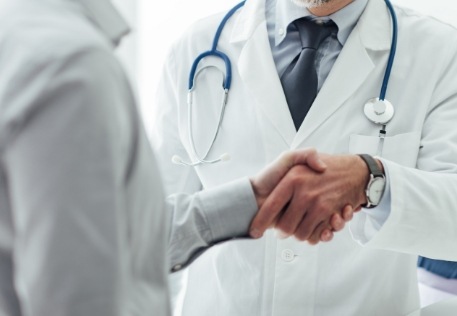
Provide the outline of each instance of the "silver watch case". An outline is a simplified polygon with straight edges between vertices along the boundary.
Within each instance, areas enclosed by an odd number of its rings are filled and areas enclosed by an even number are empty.
[[[380,202],[384,192],[386,181],[384,176],[380,176],[374,177],[371,173],[370,175],[370,179],[368,183],[365,191],[367,200],[367,205],[366,203],[365,208],[372,208],[378,205]]]

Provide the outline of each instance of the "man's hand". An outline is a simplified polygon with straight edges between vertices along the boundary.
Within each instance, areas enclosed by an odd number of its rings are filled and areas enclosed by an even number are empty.
[[[283,179],[289,171],[294,170],[295,166],[303,166],[308,172],[317,176],[326,171],[327,167],[314,149],[304,149],[285,153],[279,157],[276,161],[266,168],[258,175],[250,180],[256,197],[258,206],[260,211],[254,220],[251,228],[250,233],[253,238],[257,238],[261,237],[266,229],[273,226],[277,220],[281,220],[281,212],[287,203],[282,197],[277,201],[281,203],[275,203],[276,198],[269,195],[274,192],[276,196],[282,194],[284,185],[287,188],[287,182]],[[315,244],[319,241],[330,241],[333,237],[333,231],[338,231],[344,228],[345,222],[352,219],[353,210],[350,205],[344,205],[341,212],[335,212],[327,222],[320,225],[313,232],[313,238],[308,241]],[[282,205],[280,209],[271,209],[274,207]],[[264,207],[265,201],[269,201],[268,205]],[[275,188],[281,183],[279,190]]]
[[[304,164],[295,164],[286,175],[284,175],[279,183],[262,203],[259,212],[251,224],[251,230],[261,235],[268,228],[273,226],[282,231],[284,236],[294,235],[298,240],[308,240],[312,245],[320,240],[325,240],[330,228],[336,224],[337,228],[345,225],[343,221],[352,219],[353,209],[359,210],[366,201],[364,190],[369,178],[368,168],[361,158],[355,155],[337,156],[319,155],[327,166],[326,170],[316,169],[309,162],[315,162],[315,152],[308,152]]]

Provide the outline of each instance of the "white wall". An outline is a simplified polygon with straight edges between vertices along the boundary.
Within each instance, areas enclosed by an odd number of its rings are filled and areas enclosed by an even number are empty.
[[[181,34],[184,29],[194,21],[210,14],[222,11],[226,11],[240,0],[192,0],[188,1],[176,0],[157,1],[153,0],[139,0],[139,28],[140,32],[139,59],[140,68],[138,73],[141,105],[146,124],[149,125],[152,119],[151,109],[154,101],[155,88],[161,71],[163,61],[172,42]],[[449,0],[392,0],[397,4],[413,8],[419,11],[432,15],[457,26],[457,2]]]

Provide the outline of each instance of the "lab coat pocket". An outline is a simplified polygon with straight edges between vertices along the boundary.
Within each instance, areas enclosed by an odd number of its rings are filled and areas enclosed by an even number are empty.
[[[421,132],[410,132],[408,133],[400,134],[389,137],[385,137],[382,149],[380,151],[380,143],[381,141],[379,137],[359,135],[350,135],[349,152],[355,154],[366,153],[375,156],[379,156],[407,167],[415,167],[416,165],[418,155],[420,146]]]

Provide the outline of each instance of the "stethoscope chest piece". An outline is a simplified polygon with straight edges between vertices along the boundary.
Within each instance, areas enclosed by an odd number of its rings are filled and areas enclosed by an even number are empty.
[[[364,107],[364,112],[367,118],[374,123],[382,125],[386,124],[393,118],[394,114],[394,108],[392,104],[387,100],[381,100],[378,98],[374,98],[369,100],[368,100]]]

